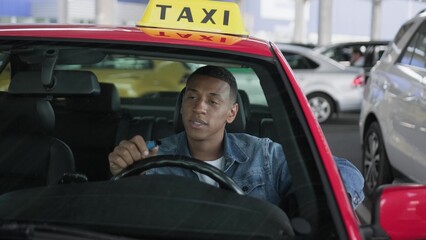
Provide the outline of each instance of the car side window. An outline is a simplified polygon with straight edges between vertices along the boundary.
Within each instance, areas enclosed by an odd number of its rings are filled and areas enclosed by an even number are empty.
[[[409,23],[404,24],[399,30],[396,35],[394,39],[394,43],[396,44],[400,43],[399,42],[405,34],[408,29],[412,26],[413,22],[409,22]]]
[[[241,68],[235,67],[231,67],[227,69],[233,74],[236,79],[237,83],[239,89],[244,90],[247,94],[248,99],[250,104],[255,104],[260,105],[267,106],[267,102],[261,86],[260,81],[258,77],[252,68],[247,67]]]
[[[401,57],[400,62],[400,63],[409,65],[422,68],[426,68],[426,23],[423,23],[422,25],[414,36],[410,41]]]
[[[282,52],[286,59],[292,69],[314,69],[318,67],[319,65],[315,62],[308,58],[298,54],[287,52],[284,51]]]
[[[343,57],[341,48],[332,48],[322,53],[322,54],[337,61],[339,61],[343,60]]]
[[[0,91],[6,91],[8,88],[10,81],[10,67],[8,63],[8,59],[9,55],[5,53],[1,53],[0,51]]]
[[[359,47],[357,46],[345,46],[341,48],[341,56],[339,60],[339,62],[349,62],[351,60],[352,52],[354,47]],[[362,48],[359,49],[363,50]]]

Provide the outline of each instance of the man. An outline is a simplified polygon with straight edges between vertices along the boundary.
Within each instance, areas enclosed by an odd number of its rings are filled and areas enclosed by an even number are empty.
[[[351,61],[351,66],[359,67],[363,67],[364,65],[365,59],[363,55],[363,54],[359,48],[354,48],[352,52]]]
[[[237,93],[238,89],[234,75],[224,68],[213,66],[206,66],[198,69],[188,78],[184,95],[182,101],[181,113],[185,131],[161,140],[162,144],[149,151],[145,141],[141,136],[136,136],[128,141],[122,141],[109,156],[110,170],[114,176],[122,170],[135,162],[157,154],[186,155],[207,162],[221,169],[237,183],[248,195],[262,199],[278,205],[282,196],[291,188],[291,177],[281,145],[266,138],[260,138],[242,133],[226,133],[225,128],[226,124],[231,123],[235,118],[238,112]],[[339,158],[335,158],[337,164],[342,175],[348,193],[351,197],[353,206],[355,207],[364,199],[363,190],[364,181],[361,174],[349,161]],[[187,169],[169,168],[159,168],[147,171],[146,174],[158,173],[163,174],[171,174],[196,178],[209,183],[214,184],[212,180],[203,175],[197,174]]]

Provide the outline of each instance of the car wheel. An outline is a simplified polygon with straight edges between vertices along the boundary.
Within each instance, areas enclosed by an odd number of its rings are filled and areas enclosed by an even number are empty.
[[[309,103],[314,115],[319,123],[324,123],[329,120],[334,112],[334,106],[333,101],[328,95],[320,93],[316,93],[308,95],[308,99]]]
[[[378,186],[392,182],[393,177],[392,175],[391,168],[385,149],[384,145],[383,138],[380,128],[377,122],[373,122],[369,127],[365,135],[364,134],[362,161],[363,169],[363,173],[365,180],[365,185],[364,189],[366,194],[371,197]]]

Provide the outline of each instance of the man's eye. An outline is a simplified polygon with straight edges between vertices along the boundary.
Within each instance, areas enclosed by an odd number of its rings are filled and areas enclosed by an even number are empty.
[[[215,105],[219,104],[219,102],[214,100],[211,100],[210,103]]]

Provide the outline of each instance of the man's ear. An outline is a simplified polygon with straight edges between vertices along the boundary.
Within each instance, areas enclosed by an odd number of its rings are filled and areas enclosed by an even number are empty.
[[[232,107],[229,112],[228,118],[227,118],[226,122],[229,124],[233,122],[237,114],[239,106],[238,107],[238,103],[234,103]]]

